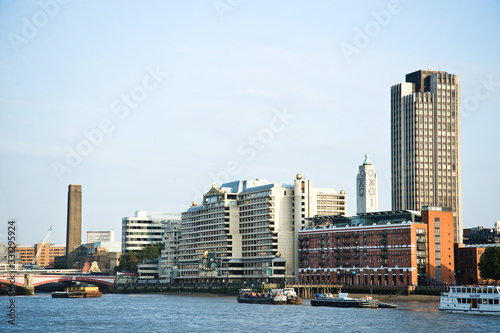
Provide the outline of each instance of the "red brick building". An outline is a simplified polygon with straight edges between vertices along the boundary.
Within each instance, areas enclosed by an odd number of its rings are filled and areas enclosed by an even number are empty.
[[[455,255],[454,253],[455,260],[456,282],[457,285],[470,285],[494,283],[495,282],[481,279],[478,264],[482,255],[487,247],[494,246],[500,246],[500,244],[487,244],[477,245],[455,244]]]
[[[450,209],[438,207],[423,207],[422,212],[406,211],[396,211],[367,213],[354,216],[331,216],[310,218],[310,227],[299,231],[299,283],[396,286],[405,285],[435,285],[454,284],[453,249],[453,215]]]

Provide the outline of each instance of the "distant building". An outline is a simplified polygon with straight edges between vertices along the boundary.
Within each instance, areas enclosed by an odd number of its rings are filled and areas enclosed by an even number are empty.
[[[438,285],[453,284],[454,278],[453,251],[453,216],[451,209],[424,206],[422,212],[408,211],[398,211],[366,213],[355,216],[334,216],[314,217],[309,219],[310,225],[299,232],[299,283],[356,285],[363,286],[385,286]]]
[[[144,260],[141,264],[140,262],[137,266],[138,281],[157,280],[159,277],[159,262],[158,258],[156,259],[152,259]]]
[[[226,183],[219,188],[215,185],[204,195],[202,204],[193,203],[192,207],[182,214],[181,236],[179,240],[178,281],[195,282],[202,280],[218,281],[233,280],[254,280],[274,282],[289,281],[296,281],[297,235],[298,229],[304,226],[305,218],[317,215],[328,215],[345,213],[345,191],[338,193],[333,189],[313,189],[311,180],[303,179],[302,175],[298,174],[293,185],[286,185],[260,179],[254,180],[243,180]]]
[[[101,270],[106,269],[112,269],[119,264],[119,258],[121,254],[121,247],[120,242],[97,242],[93,243],[88,243],[80,245],[80,247],[75,250],[75,263],[74,267],[78,269],[82,269],[85,265],[86,262],[91,263],[95,261],[98,265]]]
[[[115,232],[116,231],[113,230],[109,231],[87,231],[87,243],[104,242],[114,242],[115,240]]]
[[[493,228],[487,228],[480,226],[472,228],[464,229],[463,232],[463,244],[471,245],[478,244],[500,244],[500,221],[496,221]]]
[[[68,189],[67,221],[66,248],[67,251],[66,256],[67,264],[68,268],[72,268],[74,264],[75,260],[75,253],[73,253],[81,244],[81,229],[82,195],[81,185],[71,184]]]
[[[133,217],[124,217],[122,220],[122,254],[131,251],[138,251],[149,245],[162,242],[164,235],[164,228],[168,221],[180,221],[181,217],[179,213],[152,212],[142,211],[137,211]]]
[[[119,263],[120,252],[112,252],[108,251],[108,249],[97,246],[94,251],[94,252],[89,254],[88,259],[87,259],[89,263],[97,262],[98,266],[102,270],[113,270]]]
[[[493,281],[488,281],[481,278],[478,266],[480,259],[486,248],[500,246],[498,243],[491,244],[455,244],[455,251],[454,256],[455,260],[456,282],[457,285],[470,285],[496,283]]]
[[[161,257],[159,261],[158,274],[159,278],[162,282],[167,283],[173,282],[174,278],[178,277],[178,268],[177,263],[179,256],[179,242],[181,225],[181,221],[171,220],[166,222],[164,226],[164,235],[163,240],[164,246],[164,250],[161,251]]]
[[[0,270],[6,270],[14,268],[15,269],[22,269],[22,266],[20,262],[20,254],[19,252],[15,252],[13,253],[13,257],[9,255],[9,247],[4,243],[0,242]],[[9,261],[13,259],[15,263],[11,266],[12,262]]]
[[[363,164],[359,166],[359,171],[357,177],[357,189],[356,193],[357,197],[357,213],[360,214],[360,213],[377,212],[378,210],[378,182],[377,175],[375,171],[375,167],[370,162],[368,154],[366,154],[365,159]]]
[[[62,244],[53,244],[45,243],[45,244],[35,264],[41,267],[53,267],[55,257],[64,256],[65,250],[65,246]],[[25,246],[21,245],[17,245],[16,250],[20,255],[20,261],[23,265],[27,265],[31,264],[42,244],[43,243],[36,243],[38,244]]]
[[[462,242],[462,206],[461,183],[461,139],[460,135],[461,117],[460,101],[461,81],[459,76],[441,71],[421,70],[406,75],[406,82],[391,86],[391,161],[392,183],[392,210],[411,210],[420,211],[423,205],[449,207],[453,210],[454,228],[454,240],[457,244]]]

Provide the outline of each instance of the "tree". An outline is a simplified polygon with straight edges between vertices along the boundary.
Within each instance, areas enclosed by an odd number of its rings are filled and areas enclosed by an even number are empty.
[[[136,272],[137,270],[137,264],[139,261],[135,252],[128,252],[120,256],[118,268],[117,270],[121,272],[125,271],[128,272]]]
[[[131,272],[137,272],[137,264],[144,260],[151,259],[155,259],[159,257],[161,252],[164,248],[164,244],[160,243],[149,245],[139,251],[135,252],[134,251],[128,252],[123,255],[121,255],[119,260],[120,264],[115,267],[115,271],[124,272],[122,271]]]
[[[495,280],[500,280],[500,247],[490,247],[485,250],[480,259],[478,266],[480,273],[480,277],[485,280],[491,279],[497,281]]]

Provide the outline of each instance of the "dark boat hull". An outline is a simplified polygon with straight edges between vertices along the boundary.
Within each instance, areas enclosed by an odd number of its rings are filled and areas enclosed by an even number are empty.
[[[348,300],[328,299],[318,299],[314,300],[311,300],[311,306],[319,306],[338,307],[361,308],[378,308],[377,304],[371,300]]]
[[[242,297],[238,296],[237,299],[238,303],[258,304],[273,304],[273,299],[270,297]]]

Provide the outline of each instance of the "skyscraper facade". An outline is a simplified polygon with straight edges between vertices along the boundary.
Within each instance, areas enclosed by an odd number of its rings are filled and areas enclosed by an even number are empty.
[[[406,82],[391,86],[391,161],[392,183],[392,210],[411,210],[420,211],[424,205],[447,207],[453,210],[454,242],[461,242],[462,238],[461,165],[460,134],[460,90],[461,84],[459,76],[440,71],[420,70],[406,75]]]

